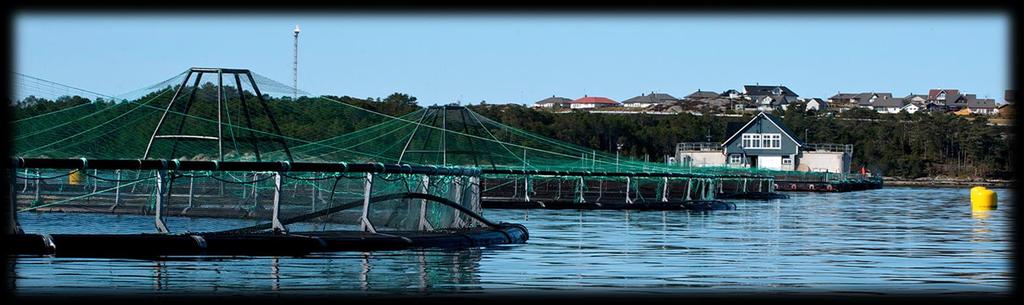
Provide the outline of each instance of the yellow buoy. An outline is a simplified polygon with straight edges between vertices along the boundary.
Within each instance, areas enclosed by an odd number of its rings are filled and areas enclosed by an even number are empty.
[[[984,187],[980,186],[975,187],[971,188],[971,201],[972,209],[977,210],[993,210],[997,208],[997,196],[995,192]]]
[[[68,177],[68,183],[72,185],[77,185],[81,184],[82,180],[84,180],[84,175],[81,171],[77,170],[73,170]]]

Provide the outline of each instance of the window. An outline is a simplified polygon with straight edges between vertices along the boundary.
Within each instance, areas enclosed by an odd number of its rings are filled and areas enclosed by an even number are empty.
[[[762,134],[743,134],[742,136],[744,141],[743,146],[745,148],[762,148]]]
[[[781,134],[768,134],[746,133],[741,135],[742,143],[742,148],[755,149],[781,149]]]
[[[742,156],[739,154],[731,154],[729,159],[729,163],[732,164],[741,164],[742,162]]]
[[[785,165],[792,165],[793,163],[793,159],[790,157],[792,156],[784,155],[786,156],[782,156],[782,164]]]

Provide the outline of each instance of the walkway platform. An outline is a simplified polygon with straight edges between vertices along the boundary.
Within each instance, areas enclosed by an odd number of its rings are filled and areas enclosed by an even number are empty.
[[[725,210],[736,210],[736,205],[732,203],[716,200],[666,201],[637,201],[633,203],[617,202],[588,202],[580,203],[569,200],[538,200],[524,201],[520,199],[505,200],[484,198],[481,202],[483,208],[488,209],[549,209],[560,210],[565,209],[588,210],[628,210],[651,211],[683,210],[698,211]]]

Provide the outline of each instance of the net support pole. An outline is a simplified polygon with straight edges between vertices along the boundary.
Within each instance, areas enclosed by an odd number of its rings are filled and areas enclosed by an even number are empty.
[[[525,175],[524,178],[524,189],[523,187],[525,201],[528,202],[530,201],[529,189],[530,183],[530,179],[529,175]]]
[[[455,196],[453,196],[461,206],[464,202],[464,195],[463,182],[461,177],[455,177],[453,183],[453,187],[455,192]],[[460,211],[456,210],[453,217],[452,226],[456,228],[460,228],[465,227],[465,222],[462,220]],[[527,193],[527,199],[529,201]]]
[[[668,186],[669,182],[668,177],[664,177],[663,180],[662,199],[661,197],[662,202],[668,202]]]
[[[23,233],[17,221],[17,216],[16,212],[17,208],[17,195],[15,191],[16,190],[17,176],[17,162],[12,162],[11,167],[9,170],[10,185],[9,194],[9,205],[6,207],[4,212],[7,213],[3,230],[4,235],[10,235],[21,234]]]
[[[469,201],[471,205],[470,208],[471,210],[476,211],[482,214],[482,208],[480,204],[481,189],[480,180],[480,176],[469,176],[469,184],[470,199]],[[479,220],[475,218],[470,218],[470,226],[475,226],[480,224]]]
[[[187,211],[193,208],[194,206],[194,176],[190,176],[189,185],[188,204],[185,210]]]
[[[217,90],[217,120],[218,156],[218,160],[222,161],[224,160],[223,143],[223,128],[222,115],[224,106],[223,105],[223,74],[222,70],[218,69],[217,72],[218,79]]]
[[[115,195],[114,202],[112,205],[109,211],[113,211],[119,204],[120,195],[121,181],[122,176],[121,171],[119,168],[117,171],[116,169],[116,174]]]
[[[317,188],[319,184],[319,180],[313,180],[312,184],[311,185],[311,211],[316,211],[316,204]]]
[[[418,226],[419,230],[426,230],[430,231],[434,229],[426,219],[426,210],[427,202],[426,198],[421,200],[420,211],[419,224]],[[422,182],[422,194],[429,194],[429,176],[424,175]]]
[[[24,183],[22,191],[23,192],[27,191],[29,180],[27,179],[23,179],[24,181]],[[22,171],[24,171],[24,175],[25,177],[29,177],[28,169],[26,168]],[[40,175],[36,175],[37,177]]]
[[[99,190],[98,189],[99,179],[93,178],[92,177],[93,185],[94,186],[92,192],[95,193]],[[94,169],[94,173],[93,176],[99,177],[98,173],[98,169]]]
[[[164,198],[164,194],[167,186],[165,185],[164,180],[166,179],[167,171],[166,169],[161,169],[157,171],[156,181],[157,191],[155,202],[155,224],[156,228],[159,233],[168,233],[169,231],[166,226],[164,222],[162,213],[162,209]]]
[[[35,170],[37,179],[34,181],[35,189],[34,199],[34,203],[37,204],[41,203],[41,179],[38,179],[41,177],[41,173],[39,170]]]
[[[626,183],[625,202],[628,204],[632,204],[633,202],[631,198],[630,197],[630,191],[629,193],[631,186],[631,177],[627,176],[626,179]]]
[[[258,197],[258,194],[257,190],[258,184],[257,177],[258,173],[254,171],[253,176],[252,189],[253,209],[255,209],[259,207],[257,195]]]
[[[578,195],[578,203],[585,203],[584,192],[584,180],[583,176],[580,176],[578,185],[577,186],[576,191]]]
[[[275,172],[275,188],[273,201],[272,220],[272,228],[275,233],[283,233],[288,231],[284,226],[279,220],[280,200],[282,188],[282,180],[280,172]]]
[[[362,210],[362,216],[360,217],[361,229],[372,233],[376,233],[375,229],[368,219],[368,210],[370,199],[372,187],[373,173],[366,173],[366,176],[364,184],[364,198]]]

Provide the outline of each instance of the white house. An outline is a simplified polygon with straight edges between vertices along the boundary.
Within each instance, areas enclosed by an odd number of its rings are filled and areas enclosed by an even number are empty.
[[[827,102],[820,98],[811,98],[806,100],[805,101],[805,109],[808,111],[812,110],[819,111],[823,111],[828,110],[828,106]]]
[[[917,105],[914,103],[908,103],[902,107],[900,111],[905,111],[912,114],[918,111],[921,107]]]
[[[533,107],[536,108],[545,108],[554,109],[563,108],[567,108],[571,105],[572,100],[562,97],[557,97],[552,94],[552,97],[544,99],[535,103]]]

